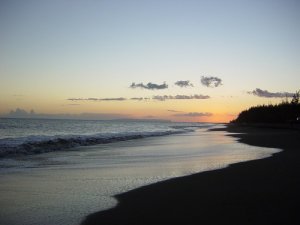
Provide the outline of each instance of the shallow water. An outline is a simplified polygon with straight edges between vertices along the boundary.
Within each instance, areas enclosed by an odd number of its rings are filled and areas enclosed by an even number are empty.
[[[267,157],[280,150],[250,146],[237,142],[235,138],[228,136],[223,132],[208,132],[204,129],[200,129],[194,132],[161,137],[156,137],[85,147],[77,147],[74,151],[54,152],[11,159],[4,159],[0,160],[0,219],[1,224],[12,225],[70,225],[79,224],[88,214],[115,206],[117,202],[112,196],[141,186],[175,177],[182,176],[204,171],[222,168],[232,163]]]

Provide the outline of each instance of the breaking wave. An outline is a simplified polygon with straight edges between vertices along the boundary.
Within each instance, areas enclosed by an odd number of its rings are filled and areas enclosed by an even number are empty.
[[[174,134],[184,133],[194,131],[192,129],[183,128],[179,129],[175,130],[144,132],[111,133],[88,135],[67,135],[45,136],[33,136],[14,138],[8,138],[0,139],[0,157],[11,157],[19,155],[24,155],[44,153],[53,151],[57,151],[69,149],[75,147],[110,143],[115,142],[144,138],[148,137],[163,136]]]

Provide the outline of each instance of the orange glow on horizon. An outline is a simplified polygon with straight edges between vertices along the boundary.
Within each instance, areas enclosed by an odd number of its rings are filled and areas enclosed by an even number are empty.
[[[268,104],[270,100],[253,96],[246,95],[239,97],[232,98],[212,97],[211,99],[199,100],[169,100],[163,101],[147,100],[140,101],[136,100],[114,101],[73,101],[67,100],[67,97],[61,98],[56,97],[51,98],[37,95],[38,96],[19,97],[13,100],[8,98],[4,101],[1,102],[3,107],[1,110],[0,114],[4,115],[17,108],[23,109],[27,111],[33,110],[39,114],[79,114],[83,113],[100,114],[111,114],[118,115],[122,118],[151,119],[162,119],[174,121],[189,122],[210,122],[225,123],[229,122],[237,117],[238,113],[252,106],[263,104]],[[281,99],[271,99],[273,104],[281,101]],[[194,114],[204,114],[201,117]],[[205,114],[213,114],[210,116],[206,116]]]

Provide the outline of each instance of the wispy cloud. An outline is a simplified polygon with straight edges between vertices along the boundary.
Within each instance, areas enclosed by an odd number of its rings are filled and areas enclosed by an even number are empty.
[[[207,112],[188,112],[190,113],[175,114],[172,116],[185,117],[205,117],[203,116],[207,117],[211,116],[214,114]]]
[[[184,111],[171,110],[166,110],[169,112],[176,113],[182,112]]]
[[[117,98],[69,98],[66,100],[73,101],[124,101],[128,99],[121,97]]]
[[[102,98],[101,101],[124,101],[128,99],[121,97],[119,98]]]
[[[174,84],[180,87],[193,87],[193,84],[188,80],[180,80],[174,83]]]
[[[248,94],[252,94],[259,97],[272,98],[280,98],[289,97],[293,97],[294,93],[284,92],[270,92],[266,90],[261,90],[263,89],[256,88],[255,90],[247,92]]]
[[[132,97],[134,98],[130,98],[130,100],[134,100],[141,101],[145,99],[142,97]]]
[[[222,80],[220,78],[216,77],[211,77],[213,76],[208,77],[202,76],[201,78],[201,82],[204,86],[211,87],[217,87],[221,85],[222,85]]]
[[[89,97],[91,98],[69,98],[66,100],[74,102],[85,101],[97,102],[104,101],[125,101],[129,100],[136,101],[146,101],[151,100],[151,98],[147,97],[133,97],[128,99],[123,97],[115,98],[95,98]],[[152,97],[152,101],[153,100],[163,101],[168,100],[181,100],[200,99],[207,99],[211,97],[207,95],[203,95],[199,94],[200,95],[194,94],[196,95],[174,95],[176,96],[168,95],[156,95]]]
[[[146,101],[151,99],[152,98],[144,97],[134,97],[130,98],[130,100],[139,101]]]
[[[145,85],[146,84],[141,83],[137,83],[137,84],[133,82],[130,86],[130,88],[139,88],[151,90],[155,90],[166,89],[168,88],[168,86],[165,82],[162,84],[158,84],[152,83],[150,82]]]
[[[192,99],[207,99],[211,97],[207,95],[198,95],[194,94],[196,95],[177,95],[173,96],[169,95],[157,95],[152,97],[153,100],[157,100],[161,101],[170,100],[179,99],[177,100]]]

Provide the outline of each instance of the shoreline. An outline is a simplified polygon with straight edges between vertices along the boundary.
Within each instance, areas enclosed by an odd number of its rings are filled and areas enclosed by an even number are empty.
[[[233,164],[225,168],[172,179],[142,187],[116,196],[119,203],[115,208],[91,214],[85,218],[81,225],[109,224],[113,225],[138,224],[148,225],[171,224],[232,224],[257,224],[286,224],[294,224],[297,219],[296,209],[300,198],[299,192],[300,188],[300,164],[298,159],[300,155],[300,135],[299,131],[233,126],[227,126],[228,135],[239,138],[239,142],[253,146],[278,148],[284,150],[267,158]]]

